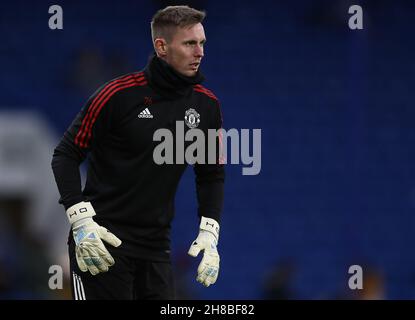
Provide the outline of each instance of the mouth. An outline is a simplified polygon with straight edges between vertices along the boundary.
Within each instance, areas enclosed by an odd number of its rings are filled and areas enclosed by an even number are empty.
[[[200,64],[200,62],[196,62],[191,64],[190,65],[191,69],[193,70],[197,70]]]

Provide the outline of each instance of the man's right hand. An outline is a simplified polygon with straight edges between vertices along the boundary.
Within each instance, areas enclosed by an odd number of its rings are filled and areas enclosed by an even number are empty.
[[[118,247],[123,242],[105,228],[97,224],[92,218],[95,214],[95,212],[90,202],[81,202],[71,207],[67,211],[68,218],[72,226],[73,236],[75,243],[75,247],[76,259],[80,270],[84,272],[89,270],[92,275],[95,275],[101,272],[106,272],[115,262],[113,258],[104,245],[103,240],[114,247]]]

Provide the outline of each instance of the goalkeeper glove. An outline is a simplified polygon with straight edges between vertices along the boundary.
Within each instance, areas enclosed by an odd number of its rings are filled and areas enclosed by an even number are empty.
[[[218,242],[219,234],[219,224],[214,219],[203,217],[201,219],[199,234],[195,241],[192,244],[188,252],[189,256],[197,257],[200,251],[203,250],[204,254],[197,271],[198,275],[196,280],[207,287],[216,282],[218,275],[220,258],[216,247]]]
[[[101,272],[106,272],[110,266],[114,265],[115,262],[113,258],[105,247],[102,241],[103,240],[115,247],[117,247],[123,242],[105,228],[97,224],[92,218],[96,214],[90,202],[81,202],[74,205],[66,211],[69,221],[72,226],[73,236],[75,243],[75,250],[77,263],[80,270],[84,272],[89,270],[92,275],[95,275]]]

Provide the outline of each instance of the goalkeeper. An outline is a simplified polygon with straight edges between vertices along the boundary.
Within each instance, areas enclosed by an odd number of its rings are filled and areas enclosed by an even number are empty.
[[[154,162],[153,153],[156,144],[153,140],[153,134],[157,129],[164,128],[175,130],[176,121],[185,121],[185,131],[198,126],[207,136],[208,129],[219,129],[223,125],[218,101],[214,94],[200,84],[204,79],[199,69],[204,53],[205,34],[202,23],[206,13],[185,6],[172,6],[156,12],[150,24],[155,53],[143,71],[129,74],[110,81],[94,93],[72,123],[55,149],[52,161],[52,167],[60,194],[60,202],[64,205],[71,228],[68,242],[73,295],[74,299],[175,299],[175,291],[170,256],[170,228],[174,213],[174,198],[179,181],[187,164],[170,164],[158,165]],[[188,253],[195,257],[202,253],[195,278],[206,287],[215,283],[219,272],[219,255],[216,247],[219,239],[219,224],[223,201],[224,170],[217,151],[215,164],[196,163],[194,167],[198,205],[199,220],[195,220],[195,226],[199,226],[199,231],[194,241],[190,245]],[[87,181],[82,191],[79,166],[88,157]]]

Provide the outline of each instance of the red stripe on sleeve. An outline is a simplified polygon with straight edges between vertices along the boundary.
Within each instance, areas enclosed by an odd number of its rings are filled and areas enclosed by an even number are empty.
[[[96,112],[94,113],[93,118],[90,123],[86,131],[87,135],[83,143],[85,148],[88,147],[89,142],[91,138],[92,130],[92,128],[101,110],[109,99],[117,92],[126,88],[137,86],[142,86],[148,84],[145,80],[141,82],[131,82],[115,87],[112,91],[108,93],[104,99],[97,108]]]
[[[94,101],[95,105],[93,108],[94,108],[90,114],[89,120],[86,124],[84,130],[84,131],[81,137],[81,144],[83,143],[82,141],[85,140],[86,134],[90,132],[92,125],[91,119],[96,118],[96,114],[98,109],[98,107],[104,99],[110,95],[112,96],[113,91],[118,87],[124,85],[129,84],[133,84],[136,82],[135,79],[128,79],[130,80],[125,80],[119,83],[112,85],[110,89],[109,87],[106,91],[98,100]],[[105,100],[106,101],[109,99]]]
[[[105,86],[94,99],[90,105],[88,109],[87,113],[82,122],[80,129],[77,134],[75,140],[75,144],[79,145],[80,143],[80,139],[83,139],[84,136],[86,131],[86,127],[90,120],[91,116],[95,109],[97,104],[97,101],[101,99],[101,97],[105,95],[107,91],[111,89],[113,86],[118,84],[118,83],[127,81],[132,78],[132,76],[128,76],[114,81]]]
[[[90,137],[90,131],[93,124],[91,121],[97,117],[97,112],[102,108],[101,103],[103,100],[108,101],[109,98],[117,87],[122,86],[126,84],[131,84],[144,85],[145,80],[143,72],[131,75],[128,75],[124,77],[113,81],[104,87],[94,99],[90,105],[87,113],[82,122],[80,129],[77,134],[75,138],[75,144],[81,147],[86,145],[84,141],[86,136]]]
[[[213,99],[218,101],[218,98],[214,95],[205,90],[197,88],[194,88],[195,91],[203,93]]]

